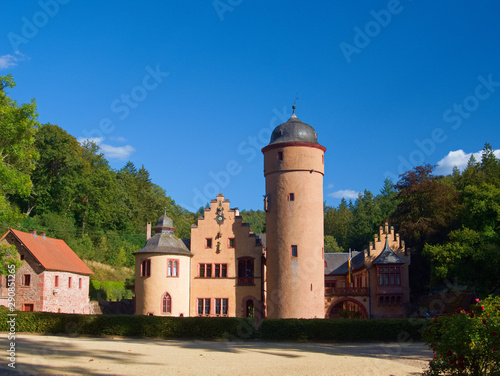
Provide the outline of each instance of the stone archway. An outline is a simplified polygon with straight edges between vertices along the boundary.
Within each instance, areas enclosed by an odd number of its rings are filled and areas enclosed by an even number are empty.
[[[327,318],[368,318],[368,313],[366,309],[363,304],[356,300],[351,298],[342,298],[344,299],[337,300],[333,303],[328,311]]]

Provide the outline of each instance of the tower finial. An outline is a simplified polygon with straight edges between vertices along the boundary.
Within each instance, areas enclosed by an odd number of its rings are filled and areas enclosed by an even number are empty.
[[[166,207],[164,207],[164,215],[166,215]]]
[[[296,117],[295,112],[296,106],[296,102],[299,98],[298,99],[297,92],[296,94],[293,106],[292,107],[293,110],[292,117]]]

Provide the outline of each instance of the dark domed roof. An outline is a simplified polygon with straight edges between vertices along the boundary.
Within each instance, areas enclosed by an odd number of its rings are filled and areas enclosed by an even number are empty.
[[[157,223],[154,229],[156,233],[157,232],[163,230],[173,230],[173,222],[171,218],[169,218],[166,214],[164,215],[158,219]]]
[[[282,143],[287,142],[303,142],[307,143],[318,144],[317,138],[317,134],[312,126],[302,122],[293,114],[291,118],[286,122],[277,126],[273,131],[270,140],[270,144]]]

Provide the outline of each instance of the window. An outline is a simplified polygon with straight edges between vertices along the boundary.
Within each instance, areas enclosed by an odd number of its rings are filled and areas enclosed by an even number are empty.
[[[215,298],[215,314],[218,315],[227,315],[228,313],[228,299],[226,298]]]
[[[205,241],[205,248],[208,249],[212,248],[212,238],[206,238]]]
[[[289,201],[294,201],[294,193],[289,193],[288,198]]]
[[[167,260],[167,277],[178,277],[179,267],[179,262],[178,260],[174,260],[171,259]]]
[[[68,288],[71,288],[72,286],[72,277],[69,277],[68,280]]]
[[[59,276],[55,275],[57,276],[55,276],[54,285],[56,288],[59,287]]]
[[[206,314],[204,315],[209,315],[210,313],[210,298],[199,298],[198,301],[198,314],[201,315]]]
[[[291,248],[291,256],[294,257],[298,257],[298,249],[297,245],[292,245]]]
[[[199,277],[203,277],[210,278],[212,277],[212,264],[199,264]]]
[[[227,276],[227,264],[215,264],[215,271],[214,269],[215,275],[214,273],[215,278],[226,278]]]
[[[228,248],[235,248],[235,238],[229,238],[228,241]]]
[[[142,261],[141,266],[141,277],[149,277],[151,274],[151,261],[150,259],[146,259]]]
[[[165,293],[162,299],[162,312],[165,313],[172,313],[172,302],[170,294],[166,293]]]
[[[82,289],[82,278],[79,278],[79,289]]]
[[[25,259],[25,255],[23,254],[20,255],[20,260],[24,260]]]
[[[283,153],[284,152],[280,151],[278,153],[277,159],[280,161],[284,160],[283,159]]]
[[[23,304],[23,311],[30,311],[30,312],[34,311],[34,304]]]
[[[324,164],[324,153],[322,156],[322,164]]]
[[[31,285],[31,275],[29,274],[25,274],[23,277],[23,286],[28,287]]]
[[[401,285],[401,267],[397,266],[383,267],[378,267],[379,279],[379,286],[397,286]]]
[[[254,259],[250,258],[243,258],[238,260],[238,285],[254,285]]]
[[[325,287],[328,288],[335,288],[335,281],[325,281]]]

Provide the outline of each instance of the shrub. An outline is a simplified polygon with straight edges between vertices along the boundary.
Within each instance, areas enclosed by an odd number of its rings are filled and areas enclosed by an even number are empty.
[[[424,339],[434,352],[434,358],[429,365],[429,369],[423,374],[428,376],[445,375],[500,375],[500,297],[489,297],[482,301],[476,300],[476,304],[468,311],[460,309],[453,313],[435,318],[424,333]]]
[[[16,332],[29,332],[53,334],[78,335],[109,335],[143,337],[174,338],[209,339],[248,339],[256,337],[256,331],[251,319],[221,317],[223,318],[189,317],[184,318],[174,317],[145,316],[131,315],[84,315],[41,312],[16,312]],[[8,331],[7,312],[0,312],[0,331]]]
[[[341,342],[364,341],[391,341],[404,342],[410,340],[421,340],[421,333],[423,329],[427,324],[427,319],[267,319],[262,321],[260,329],[262,339],[275,340],[324,340]]]

